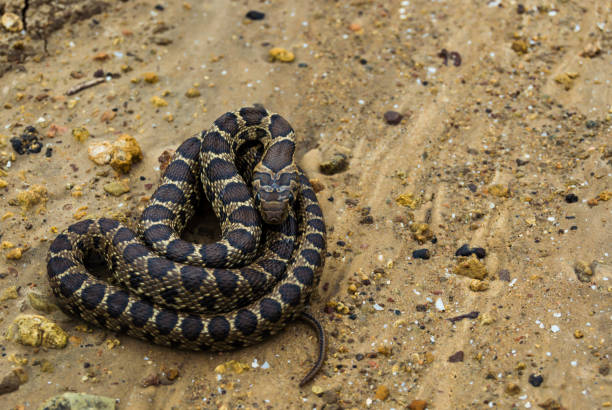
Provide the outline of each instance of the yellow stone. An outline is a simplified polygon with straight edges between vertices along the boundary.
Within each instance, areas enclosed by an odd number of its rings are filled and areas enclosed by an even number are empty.
[[[128,182],[130,180],[124,179],[126,180],[113,181],[104,185],[103,188],[108,194],[115,196],[119,196],[126,193],[130,191],[130,188]]]
[[[11,13],[4,13],[0,19],[0,23],[7,31],[14,32],[20,32],[23,28],[23,23],[21,19],[17,14]]]
[[[483,280],[488,274],[485,265],[477,259],[476,255],[471,255],[471,257],[465,259],[458,263],[455,267],[453,271],[456,274],[469,277],[475,279]]]
[[[148,72],[143,74],[144,81],[151,84],[157,83],[159,80],[159,78],[157,74],[152,72]]]
[[[476,279],[473,279],[470,283],[469,288],[473,291],[484,291],[488,289],[489,288],[489,284],[488,282]]]
[[[13,322],[8,334],[8,338],[21,344],[35,347],[40,346],[51,348],[62,348],[66,346],[68,338],[67,333],[55,323],[40,315],[27,314],[25,315],[19,315]]]
[[[414,210],[418,205],[418,200],[415,199],[413,193],[408,192],[398,196],[395,200],[397,204],[401,206],[408,207]]]
[[[23,252],[21,248],[17,247],[18,248],[14,248],[7,252],[6,257],[6,259],[11,260],[17,260],[21,259],[22,255],[22,251]]]
[[[579,330],[575,330],[574,333],[574,337],[577,339],[583,338],[584,337],[584,333],[583,332]]]
[[[375,395],[376,399],[383,401],[387,399],[390,393],[388,387],[387,387],[384,385],[379,385],[377,389]]]
[[[294,61],[295,57],[295,55],[291,52],[283,48],[277,47],[270,49],[269,52],[269,57],[271,62],[275,61],[286,62],[286,63]]]
[[[17,287],[15,286],[10,286],[4,290],[0,295],[0,302],[4,302],[10,299],[17,299],[18,297]]]
[[[112,144],[113,148],[111,155],[110,165],[118,172],[125,173],[129,172],[133,163],[141,160],[143,156],[141,149],[136,139],[128,134],[123,134]]]
[[[39,185],[33,185],[26,191],[22,191],[17,194],[17,200],[23,209],[27,210],[31,208],[35,205],[46,202],[48,198],[48,192],[45,186]]]
[[[72,130],[72,134],[75,138],[77,140],[80,142],[83,142],[89,138],[90,134],[87,128],[85,127],[77,127]]]
[[[497,197],[501,197],[506,198],[510,197],[508,188],[502,185],[498,184],[489,187],[488,190],[489,193]]]
[[[156,107],[164,107],[168,105],[167,101],[162,98],[157,96],[153,96],[151,99],[152,104]]]
[[[186,97],[190,98],[194,98],[200,96],[201,94],[199,90],[195,88],[190,88],[185,94]]]
[[[8,186],[8,182],[2,179],[0,179],[0,188],[4,188]]]

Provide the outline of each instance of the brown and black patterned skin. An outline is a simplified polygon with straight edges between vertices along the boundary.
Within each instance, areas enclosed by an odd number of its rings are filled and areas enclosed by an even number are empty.
[[[307,178],[294,162],[293,155],[295,149],[293,131],[283,118],[259,108],[244,108],[220,117],[209,131],[186,141],[178,149],[142,218],[145,222],[139,232],[149,232],[144,239],[120,223],[111,219],[85,220],[72,225],[59,235],[50,246],[47,262],[48,275],[52,289],[66,310],[92,323],[162,345],[195,350],[228,350],[256,343],[280,331],[290,320],[301,319],[312,325],[319,333],[319,360],[301,384],[311,379],[322,364],[326,338],[319,323],[305,311],[311,294],[318,283],[323,265],[326,242],[325,224],[316,196]],[[227,246],[228,251],[211,263],[213,268],[195,266],[197,260],[214,253],[193,246],[173,245],[185,224],[195,211],[198,202],[197,171],[201,171],[204,190],[224,227],[220,246]],[[121,286],[111,285],[87,271],[83,260],[92,249],[102,253]],[[266,223],[263,248],[255,261],[243,266],[245,258],[252,253],[248,247],[260,214]],[[251,178],[255,201],[228,187],[238,186],[239,172],[235,164],[252,166],[242,173]],[[263,158],[251,147],[245,155],[237,158],[245,141],[261,141],[264,148]],[[163,242],[159,247],[172,259],[152,251],[148,245]],[[244,209],[251,202],[259,213]],[[237,268],[228,268],[233,263],[239,264]],[[164,237],[158,232],[171,232]]]

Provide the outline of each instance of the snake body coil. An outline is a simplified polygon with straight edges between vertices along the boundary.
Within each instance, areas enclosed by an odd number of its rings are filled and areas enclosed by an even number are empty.
[[[322,212],[308,180],[292,159],[295,147],[293,130],[283,118],[259,108],[244,108],[219,117],[209,131],[188,139],[178,148],[142,216],[138,234],[113,219],[84,220],[70,226],[52,241],[47,260],[48,276],[52,289],[66,310],[94,324],[162,345],[195,350],[228,350],[253,344],[281,330],[290,321],[301,318],[317,329],[319,337],[319,359],[314,369],[302,380],[302,384],[311,379],[320,366],[325,345],[324,333],[316,320],[304,311],[312,291],[318,283],[324,260],[325,228]],[[222,238],[218,243],[201,245],[183,241],[179,235],[198,207],[202,190],[206,194],[221,224]],[[84,260],[93,251],[102,254],[119,285],[110,284],[96,277],[85,268]],[[261,247],[262,219],[266,222]],[[252,182],[250,188],[241,177]]]

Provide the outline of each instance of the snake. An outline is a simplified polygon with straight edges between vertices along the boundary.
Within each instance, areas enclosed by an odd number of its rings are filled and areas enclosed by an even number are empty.
[[[87,219],[74,223],[60,233],[50,245],[47,257],[47,273],[51,289],[65,311],[95,325],[160,345],[178,349],[227,351],[255,344],[279,332],[290,322],[300,319],[314,328],[318,337],[318,356],[312,368],[300,381],[300,387],[313,379],[324,363],[327,342],[323,326],[308,311],[311,296],[320,281],[326,251],[326,230],[322,211],[306,173],[295,164],[295,132],[284,118],[259,106],[228,112],[217,118],[209,129],[187,139],[178,147],[163,174],[159,185],[147,203],[136,229],[110,218]],[[210,202],[221,227],[221,240],[206,244],[190,243],[180,236],[200,207],[203,195]],[[107,278],[91,269],[88,259],[92,254],[101,256],[113,277]]]

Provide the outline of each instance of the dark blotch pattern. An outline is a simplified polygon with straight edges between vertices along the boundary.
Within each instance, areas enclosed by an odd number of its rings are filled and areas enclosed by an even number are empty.
[[[323,214],[321,208],[317,205],[311,204],[306,207],[306,211],[312,214],[321,218],[323,217]]]
[[[262,163],[274,172],[278,172],[289,165],[293,162],[293,155],[295,148],[294,143],[287,140],[277,142],[270,146],[264,157]]]
[[[167,305],[170,306],[176,303],[176,297],[178,293],[178,291],[174,288],[167,288],[169,289],[164,289],[160,294],[161,296],[164,300]]]
[[[281,317],[282,312],[280,303],[273,299],[269,298],[263,298],[260,303],[260,313],[263,318],[269,321],[274,323],[278,321]]]
[[[167,259],[163,258],[155,257],[147,260],[147,266],[149,274],[156,280],[162,280],[166,276],[173,270],[175,266],[173,262]]]
[[[120,228],[115,234],[112,239],[113,245],[118,246],[120,243],[133,240],[135,237],[134,233],[129,229],[127,228]]]
[[[106,289],[106,285],[97,283],[89,286],[84,289],[81,294],[82,301],[85,308],[91,310],[95,308],[102,300],[104,296]]]
[[[258,319],[257,321],[257,316],[250,311],[245,309],[242,309],[237,313],[234,324],[239,331],[245,336],[252,334],[256,330]]]
[[[67,270],[74,266],[76,266],[74,262],[66,258],[60,257],[53,257],[48,260],[47,268],[48,276],[51,278],[63,273]]]
[[[277,114],[273,114],[271,118],[270,126],[269,126],[272,138],[275,138],[281,136],[286,136],[292,131],[293,131],[290,125],[284,118]]]
[[[241,249],[243,253],[247,254],[255,251],[257,245],[255,239],[251,233],[246,230],[242,229],[235,229],[237,230],[230,231],[227,235],[227,239],[231,245],[236,248]]]
[[[155,317],[155,322],[157,329],[161,335],[166,335],[171,332],[178,321],[178,317],[175,313],[171,311],[166,309],[162,309]]]
[[[237,170],[234,164],[230,162],[220,158],[213,158],[209,163],[206,168],[206,174],[208,178],[211,182],[214,182],[231,178],[238,174]]]
[[[157,243],[155,242],[165,241],[169,239],[173,233],[173,230],[167,225],[159,224],[155,224],[145,230],[143,234],[145,242],[148,244]]]
[[[188,316],[182,320],[180,327],[183,336],[188,340],[192,341],[196,340],[199,336],[203,328],[203,324],[201,319],[197,316]]]
[[[185,197],[182,190],[175,185],[171,184],[163,184],[157,188],[152,198],[160,202],[170,202],[174,204],[181,204],[185,202]]]
[[[153,308],[151,304],[147,302],[143,301],[137,301],[131,305],[130,309],[130,313],[132,317],[132,323],[137,327],[143,327],[152,316],[153,314]]]
[[[81,235],[83,235],[87,233],[90,226],[93,222],[93,220],[89,219],[88,220],[84,220],[79,222],[72,225],[68,228],[68,231]]]
[[[322,235],[318,234],[309,234],[305,237],[310,243],[319,249],[324,249],[325,247],[325,240]]]
[[[247,280],[254,292],[261,287],[265,282],[265,277],[261,272],[248,267],[242,267],[240,271],[241,276]]]
[[[237,282],[238,278],[235,274],[230,271],[223,269],[216,269],[213,274],[215,278],[217,286],[219,290],[224,296],[228,297],[232,296],[237,286]]]
[[[162,205],[153,205],[146,208],[143,213],[141,219],[142,221],[146,221],[159,222],[166,220],[174,220],[174,215],[172,211]]]
[[[319,219],[313,219],[308,221],[308,225],[316,229],[321,232],[325,232],[325,225],[323,221]]]
[[[194,245],[191,243],[183,240],[177,239],[169,243],[167,249],[167,254],[169,258],[179,262],[183,262],[187,260],[188,256],[194,252]]]
[[[286,267],[286,264],[282,262],[270,259],[263,259],[258,262],[258,265],[262,267],[263,270],[272,275],[277,279],[281,277],[285,271]]]
[[[120,316],[124,311],[128,304],[129,300],[129,295],[124,291],[118,291],[108,296],[106,300],[107,307],[108,313],[111,317],[116,318]]]
[[[260,224],[259,213],[255,210],[246,206],[242,206],[237,209],[230,214],[229,217],[230,222],[238,223],[242,224],[246,226],[256,226]]]
[[[231,151],[231,147],[229,143],[222,135],[217,132],[208,132],[205,136],[203,140],[203,150],[217,154],[229,154]]]
[[[321,262],[321,258],[319,253],[315,251],[309,249],[305,249],[300,254],[308,263],[317,267],[320,266]]]
[[[184,288],[193,293],[197,291],[201,287],[203,282],[206,278],[206,273],[202,268],[188,265],[181,267],[180,271],[181,281]]]
[[[56,238],[52,243],[50,247],[50,251],[54,253],[72,250],[72,246],[68,238],[65,234],[61,234],[56,237]]]
[[[299,280],[299,282],[306,286],[311,286],[314,280],[314,274],[313,270],[308,267],[299,267],[295,269],[294,269],[293,273],[295,277]]]
[[[64,276],[60,279],[59,290],[63,296],[67,298],[69,297],[80,288],[87,278],[86,274],[76,273],[74,274],[68,274]]]
[[[209,244],[201,247],[200,254],[201,252],[202,259],[208,261],[210,266],[215,266],[216,264],[220,264],[226,260],[227,254],[227,249],[225,245],[219,244]]]
[[[251,197],[251,195],[245,184],[236,182],[232,182],[227,184],[220,193],[220,199],[223,204],[227,205],[234,202],[243,202],[248,201]]]
[[[200,153],[201,145],[201,141],[199,137],[191,137],[185,141],[178,147],[177,152],[187,159],[197,159]]]
[[[208,330],[211,336],[215,341],[219,341],[223,340],[228,336],[230,329],[230,324],[224,317],[220,316],[216,316],[210,320],[208,326]]]
[[[101,233],[104,234],[110,232],[115,229],[119,226],[119,222],[116,220],[107,218],[103,218],[98,221],[98,222]]]
[[[125,247],[123,254],[123,258],[128,264],[132,264],[135,260],[141,257],[148,255],[150,252],[146,247],[140,244],[130,244]]]
[[[288,239],[286,240],[280,240],[275,242],[270,245],[269,249],[276,254],[279,258],[286,259],[290,257],[293,250],[294,242]]]
[[[283,284],[279,289],[283,302],[292,306],[297,306],[300,302],[300,287],[294,284]]]
[[[228,112],[217,119],[214,123],[220,130],[233,135],[237,132],[239,128],[236,115]]]
[[[164,177],[172,181],[179,182],[184,182],[188,184],[188,185],[192,185],[195,181],[194,175],[190,171],[188,164],[181,160],[177,160],[170,163],[165,172]]]
[[[254,107],[248,107],[240,109],[240,115],[244,120],[246,126],[251,126],[260,124],[262,120],[267,114],[265,111]]]

